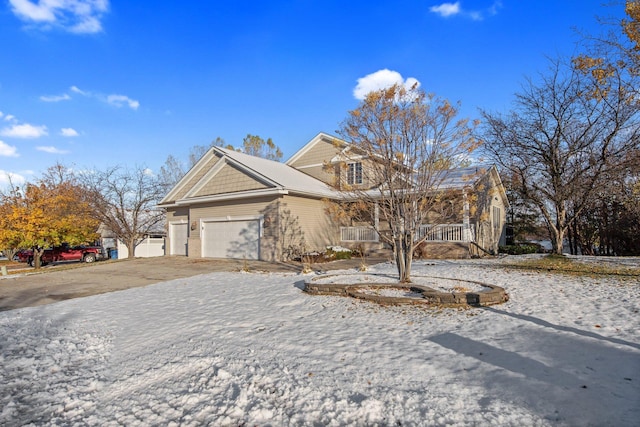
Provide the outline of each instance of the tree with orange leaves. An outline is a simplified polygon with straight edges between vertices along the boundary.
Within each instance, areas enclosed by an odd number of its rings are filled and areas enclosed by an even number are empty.
[[[380,239],[392,247],[400,282],[407,283],[411,281],[411,269],[414,251],[428,238],[420,229],[426,223],[434,224],[446,222],[456,215],[457,205],[462,211],[462,203],[456,204],[449,203],[451,190],[442,185],[450,176],[451,170],[464,164],[478,144],[472,133],[477,123],[459,117],[459,106],[426,92],[415,86],[409,88],[399,85],[394,86],[369,93],[356,109],[350,111],[341,126],[339,133],[348,144],[334,162],[325,166],[334,170],[335,186],[342,193],[342,200],[328,203],[328,212],[337,219],[372,224]]]
[[[42,179],[35,183],[29,183],[21,187],[12,187],[8,193],[0,194],[0,246],[10,249],[11,254],[16,248],[29,248],[33,249],[34,266],[39,269],[42,254],[45,248],[61,244],[65,242],[74,245],[90,242],[97,238],[98,221],[92,216],[86,197],[86,191],[74,180],[73,175],[63,166],[58,164],[47,171]]]

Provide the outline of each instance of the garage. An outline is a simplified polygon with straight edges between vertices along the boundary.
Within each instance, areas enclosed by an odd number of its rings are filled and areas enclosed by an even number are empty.
[[[202,256],[214,258],[231,258],[256,260],[260,259],[260,219],[241,219],[237,220],[229,219],[227,220],[203,220],[202,225]]]
[[[188,224],[185,222],[181,223],[169,223],[170,248],[169,255],[178,255],[187,256],[188,231]]]

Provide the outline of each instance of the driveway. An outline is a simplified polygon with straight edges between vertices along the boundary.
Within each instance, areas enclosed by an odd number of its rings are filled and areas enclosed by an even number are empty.
[[[145,286],[160,282],[214,272],[227,271],[239,271],[247,267],[249,271],[284,272],[299,273],[302,267],[300,263],[274,263],[268,262],[219,259],[193,259],[185,257],[156,257],[96,262],[92,264],[73,263],[73,264],[47,266],[38,272],[32,269],[26,270],[24,274],[4,276],[0,280],[0,311],[47,304],[63,300]],[[361,264],[361,259],[352,259],[312,265],[316,271],[323,271],[355,268]],[[368,264],[380,263],[387,259],[367,259]]]

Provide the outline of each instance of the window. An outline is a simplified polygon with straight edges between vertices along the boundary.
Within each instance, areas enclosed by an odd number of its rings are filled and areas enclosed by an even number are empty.
[[[362,173],[362,163],[358,162],[353,163],[348,163],[347,176],[347,183],[350,185],[359,184],[363,184]]]
[[[498,207],[493,206],[493,226],[496,230],[500,229],[501,225],[501,209]]]

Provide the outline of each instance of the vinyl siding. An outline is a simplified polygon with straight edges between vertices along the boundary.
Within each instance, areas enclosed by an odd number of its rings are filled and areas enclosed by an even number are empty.
[[[175,196],[172,201],[180,200],[188,192],[199,182],[202,178],[221,158],[214,156],[187,182]]]
[[[321,165],[325,162],[329,161],[340,152],[341,149],[334,146],[332,142],[326,139],[322,139],[312,147],[291,165],[293,167],[298,169],[298,168],[311,165]],[[306,173],[306,168],[300,170]]]
[[[195,196],[202,196],[253,190],[267,188],[267,186],[240,171],[231,165],[227,164],[207,183],[201,188]]]
[[[188,220],[188,217],[189,213],[188,208],[184,207],[179,207],[181,208],[168,208],[166,212],[167,218],[167,223],[182,220]]]
[[[300,218],[299,224],[305,240],[306,250],[310,251],[315,250],[324,250],[327,245],[339,244],[339,229],[336,224],[332,222],[325,211],[326,207],[325,202],[321,200],[291,196],[284,196],[283,201],[283,207],[291,211],[292,216]]]
[[[327,173],[324,169],[323,164],[318,166],[308,167],[298,169],[299,171],[304,173],[310,176],[326,183],[330,185],[334,185],[334,177],[332,173]]]

